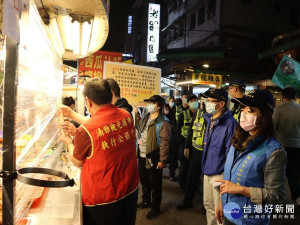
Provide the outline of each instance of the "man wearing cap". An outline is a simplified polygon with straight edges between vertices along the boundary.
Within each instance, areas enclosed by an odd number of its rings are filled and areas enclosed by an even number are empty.
[[[142,187],[142,202],[138,204],[138,208],[143,209],[151,206],[151,210],[147,213],[146,218],[153,219],[160,215],[160,207],[162,195],[162,171],[164,167],[168,162],[170,145],[171,145],[172,127],[167,117],[162,112],[165,101],[160,95],[153,95],[151,98],[143,100],[147,103],[146,107],[148,112],[142,119],[137,112],[136,115],[136,128],[138,131],[138,153],[137,151],[140,180]]]
[[[182,201],[177,204],[176,209],[181,210],[192,207],[193,205],[192,201],[201,175],[201,167],[203,147],[203,143],[206,125],[206,121],[204,119],[203,114],[206,112],[202,109],[198,108],[194,114],[191,123],[189,127],[188,134],[185,143],[184,156],[189,160],[189,164],[187,176],[187,181],[184,198]],[[203,98],[208,98],[205,94],[198,95]],[[205,213],[205,210],[202,204],[201,211],[203,213]],[[197,106],[200,104],[198,102]],[[191,110],[191,105],[190,108]]]
[[[226,90],[222,89],[212,89],[207,94],[206,111],[207,113],[203,115],[207,124],[203,143],[202,164],[202,173],[204,174],[203,185],[204,194],[203,192],[204,206],[206,210],[207,224],[210,225],[216,225],[217,222],[215,213],[219,203],[220,197],[220,192],[217,188],[213,188],[217,185],[215,181],[223,178],[224,167],[226,159],[226,157],[231,145],[231,139],[234,133],[237,123],[233,117],[229,109],[227,109],[226,105],[228,98],[228,94]]]
[[[245,94],[246,85],[244,81],[242,80],[236,79],[232,79],[230,83],[229,82],[228,90],[228,94],[233,98],[242,98]],[[235,103],[231,110],[233,116],[239,123],[240,111],[241,113],[240,104]]]
[[[283,104],[275,108],[273,116],[274,124],[278,134],[278,136],[284,147],[287,153],[287,165],[286,174],[288,181],[291,193],[292,200],[300,207],[300,166],[299,162],[300,156],[300,105],[295,102],[295,89],[291,87],[287,87],[282,92],[282,100]]]
[[[185,142],[186,139],[188,134],[188,130],[192,120],[193,116],[197,110],[199,106],[199,104],[197,100],[197,96],[193,94],[192,94],[188,96],[187,103],[188,110],[184,110],[181,114],[179,114],[176,131],[177,136],[176,140],[179,140],[179,144],[176,146],[179,146],[179,159],[180,163],[179,174],[179,180],[178,178],[180,188],[183,192],[185,190],[186,182],[187,175],[189,162],[187,158],[184,156]]]

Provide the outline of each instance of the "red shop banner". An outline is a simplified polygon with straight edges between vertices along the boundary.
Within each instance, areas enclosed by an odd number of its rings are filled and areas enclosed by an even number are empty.
[[[99,51],[85,58],[79,60],[79,76],[86,75],[87,75],[91,77],[98,77],[102,78],[103,77],[103,73],[104,61],[121,62],[122,62],[122,53],[117,52]]]

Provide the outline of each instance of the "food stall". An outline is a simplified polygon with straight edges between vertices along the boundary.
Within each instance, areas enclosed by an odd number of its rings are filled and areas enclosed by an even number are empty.
[[[3,32],[0,37],[0,80],[2,84],[0,86],[2,123],[0,129],[0,139],[2,150],[0,155],[1,165],[0,179],[1,191],[0,223],[5,225],[22,224],[32,225],[37,224],[52,224],[71,225],[81,224],[80,171],[69,162],[65,147],[60,141],[61,130],[59,125],[61,117],[57,111],[57,107],[61,102],[64,76],[63,71],[63,59],[76,59],[84,57],[98,50],[105,42],[108,31],[107,6],[104,1],[97,1],[93,0],[84,2],[77,0],[68,5],[68,1],[36,1],[31,0],[15,1],[5,0],[1,5],[1,28]],[[80,13],[76,10],[81,7]],[[74,40],[69,40],[70,35]],[[89,11],[91,7],[95,9]]]

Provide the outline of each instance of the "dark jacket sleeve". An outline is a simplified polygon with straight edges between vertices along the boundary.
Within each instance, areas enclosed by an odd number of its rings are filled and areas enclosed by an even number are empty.
[[[169,122],[165,121],[163,122],[162,122],[160,131],[159,135],[160,139],[160,162],[162,162],[165,164],[167,164],[169,159],[169,152],[171,144],[172,130],[172,126]]]
[[[194,113],[191,123],[189,127],[187,136],[185,144],[185,149],[191,149],[192,145],[193,132],[192,128],[197,115],[197,110],[196,113]]]

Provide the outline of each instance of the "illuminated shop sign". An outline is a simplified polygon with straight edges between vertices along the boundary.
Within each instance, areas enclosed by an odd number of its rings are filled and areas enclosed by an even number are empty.
[[[160,6],[159,4],[155,4],[149,3],[148,18],[148,27],[147,46],[147,62],[153,62],[157,61],[157,55],[159,52],[159,39],[160,19]]]
[[[132,17],[130,14],[128,17],[128,34],[131,34],[132,32]]]

